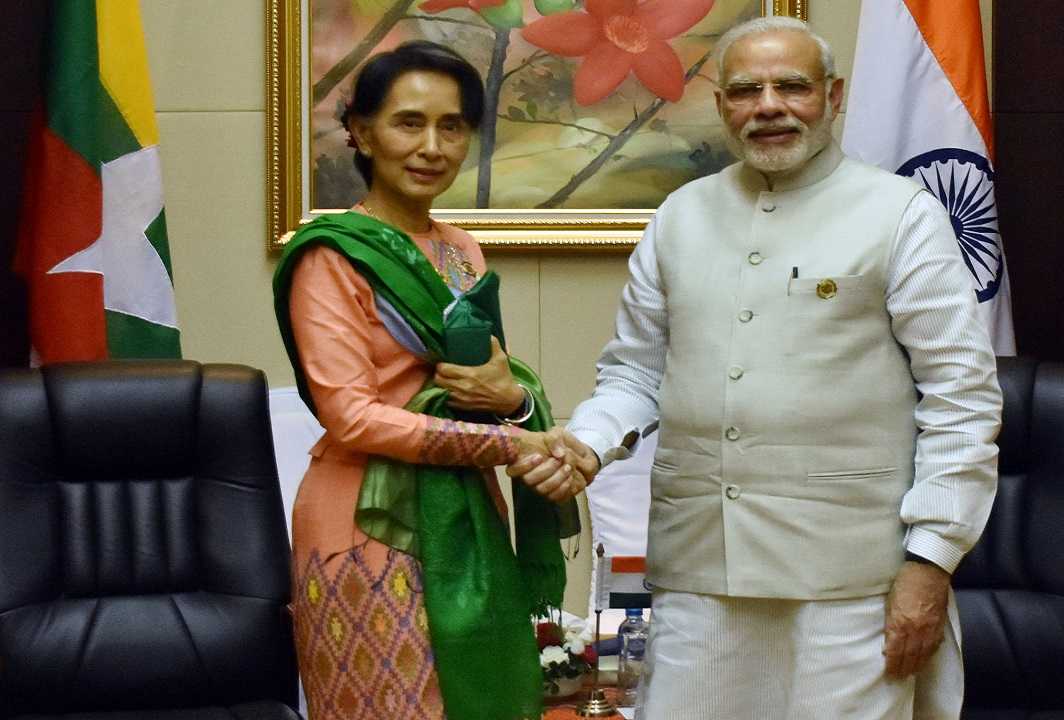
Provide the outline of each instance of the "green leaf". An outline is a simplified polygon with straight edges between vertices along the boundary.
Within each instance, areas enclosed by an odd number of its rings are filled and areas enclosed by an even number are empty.
[[[528,118],[523,111],[519,108],[515,106],[510,106],[507,111],[508,117],[513,120],[525,120]]]
[[[538,12],[543,15],[547,15],[572,10],[575,4],[574,0],[535,0],[535,6]]]
[[[529,116],[533,119],[537,119],[538,109],[537,105],[533,100],[529,100],[526,106],[527,112]]]
[[[500,6],[485,8],[479,11],[480,15],[493,26],[500,30],[506,30],[523,27],[523,5],[521,0],[507,0],[504,4]]]

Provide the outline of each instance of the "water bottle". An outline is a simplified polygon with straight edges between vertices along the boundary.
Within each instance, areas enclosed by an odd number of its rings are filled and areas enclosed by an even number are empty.
[[[626,706],[635,705],[637,688],[642,674],[649,627],[644,620],[641,608],[626,608],[626,618],[618,627],[618,635],[621,641],[618,670],[618,687],[620,691],[620,704]]]

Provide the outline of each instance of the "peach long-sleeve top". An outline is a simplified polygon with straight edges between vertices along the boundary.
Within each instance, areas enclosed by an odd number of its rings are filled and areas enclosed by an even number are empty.
[[[298,492],[293,511],[293,559],[298,573],[314,550],[324,561],[368,540],[352,519],[368,455],[382,455],[414,463],[489,467],[513,461],[517,452],[512,428],[440,419],[402,409],[432,374],[434,367],[399,344],[382,323],[371,286],[340,253],[322,246],[308,249],[295,267],[291,286],[290,319],[303,370],[325,434],[311,450],[312,460]],[[456,227],[434,222],[430,231],[410,236],[449,285],[461,291],[470,288],[485,269],[484,257],[472,236]],[[502,502],[493,472],[484,475],[497,505]]]

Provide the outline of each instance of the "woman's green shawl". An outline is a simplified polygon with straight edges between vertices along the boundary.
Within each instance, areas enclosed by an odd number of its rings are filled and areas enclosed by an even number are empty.
[[[538,653],[530,617],[533,608],[543,603],[560,606],[565,584],[564,560],[558,539],[579,533],[579,520],[575,502],[555,506],[521,483],[514,483],[516,556],[478,468],[414,465],[376,456],[367,465],[356,514],[357,523],[368,535],[419,558],[422,568],[425,604],[437,673],[449,720],[521,720],[541,717],[542,684]],[[274,276],[275,311],[303,400],[314,409],[299,360],[289,319],[289,292],[296,261],[305,249],[320,243],[343,254],[378,293],[400,313],[436,359],[470,355],[468,346],[455,339],[471,337],[487,317],[501,343],[503,331],[497,317],[497,278],[488,272],[469,297],[488,296],[487,306],[458,308],[448,314],[450,323],[444,321],[443,310],[456,299],[418,248],[399,230],[357,213],[320,217],[297,232],[286,247]],[[535,397],[536,411],[524,427],[544,431],[554,423],[539,378],[524,364],[511,357],[511,372]],[[454,417],[446,402],[448,392],[429,383],[406,406],[408,410],[443,418]]]

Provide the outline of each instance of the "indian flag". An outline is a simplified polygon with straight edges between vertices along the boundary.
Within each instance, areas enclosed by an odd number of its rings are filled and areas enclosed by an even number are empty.
[[[181,357],[163,201],[157,132],[138,2],[134,0],[54,0],[50,18],[43,106],[35,122],[28,155],[15,268],[28,284],[32,364],[111,358]]]
[[[848,155],[914,179],[936,196],[948,210],[962,255],[970,273],[981,316],[987,326],[997,355],[1014,355],[1015,347],[1008,278],[998,225],[994,192],[993,137],[985,74],[979,0],[878,0],[862,2],[852,83],[849,95],[842,145]]]
[[[595,594],[595,611],[610,608],[651,608],[651,588],[645,580],[646,566],[645,556],[608,556],[604,555],[598,558]]]

